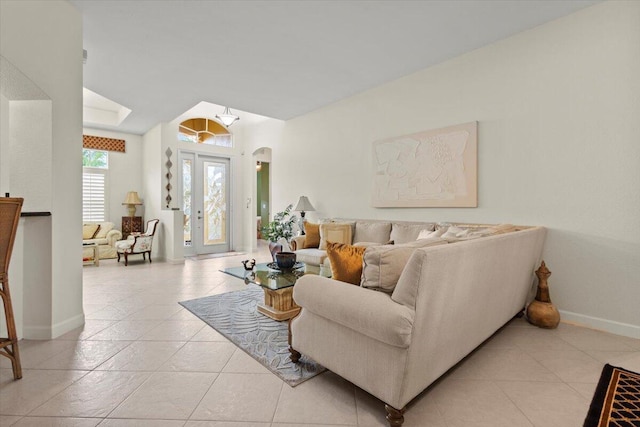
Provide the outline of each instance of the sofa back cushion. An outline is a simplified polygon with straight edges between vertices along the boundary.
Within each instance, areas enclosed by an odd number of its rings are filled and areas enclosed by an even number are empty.
[[[446,240],[437,237],[419,240],[399,245],[386,245],[382,246],[368,247],[363,256],[363,265],[361,281],[361,286],[367,288],[381,291],[389,293],[393,292],[400,276],[411,256],[417,249],[425,247],[446,244]]]
[[[83,227],[83,240],[93,239],[98,232],[100,228],[100,224],[84,224]]]
[[[320,232],[319,230],[320,224],[316,224],[309,222],[305,222],[304,225],[305,234],[305,238],[303,246],[304,249],[309,248],[318,248],[320,244]]]
[[[113,230],[115,226],[116,225],[112,222],[103,222],[100,224],[100,228],[95,236],[95,238],[105,239],[109,231]]]
[[[367,248],[363,247],[358,247],[347,244],[329,242],[327,245],[327,254],[331,264],[332,278],[339,281],[359,285],[361,279],[363,264],[363,254]]]
[[[420,232],[424,230],[431,231],[435,230],[435,223],[392,223],[390,238],[396,244],[401,244],[417,240]]]
[[[353,237],[353,243],[364,242],[380,243],[382,244],[386,243],[390,240],[391,224],[390,222],[379,222],[357,221],[355,225],[355,233]]]
[[[329,223],[322,223],[319,228],[320,232],[320,242],[319,249],[326,250],[327,248],[327,242],[350,244],[352,243],[352,225],[348,223],[342,223],[333,222]]]

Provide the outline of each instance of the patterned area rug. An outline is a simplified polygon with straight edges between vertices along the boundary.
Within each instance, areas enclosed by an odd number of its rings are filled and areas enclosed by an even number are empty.
[[[248,285],[248,289],[186,301],[179,303],[184,307],[223,335],[286,382],[293,387],[325,371],[325,368],[303,355],[298,364],[292,363],[289,358],[288,343],[288,322],[279,322],[271,319],[257,312],[256,305],[264,300],[264,294],[261,288],[255,285]]]
[[[640,374],[606,364],[604,367],[598,384],[585,422],[583,427],[635,427],[640,426]]]

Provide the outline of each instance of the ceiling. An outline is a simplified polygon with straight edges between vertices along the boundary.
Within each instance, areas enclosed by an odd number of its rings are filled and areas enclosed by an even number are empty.
[[[293,118],[358,93],[594,4],[598,0],[582,0],[368,1],[111,1],[70,0],[83,14],[84,45],[89,57],[84,67],[84,86],[92,91],[133,110],[120,125],[100,127],[141,135],[159,122],[172,120],[201,101],[228,106],[241,117],[243,111],[284,120]]]

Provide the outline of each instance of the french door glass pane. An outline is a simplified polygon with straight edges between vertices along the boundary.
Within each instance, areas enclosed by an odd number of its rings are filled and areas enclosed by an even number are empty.
[[[219,244],[226,243],[226,165],[223,163],[204,161],[204,195],[204,214],[203,241],[205,245]]]
[[[192,174],[193,172],[191,159],[184,159],[182,164],[183,190],[183,202],[184,224],[184,246],[192,246],[192,230],[191,226],[192,224],[191,217],[192,197],[191,199],[192,191]]]

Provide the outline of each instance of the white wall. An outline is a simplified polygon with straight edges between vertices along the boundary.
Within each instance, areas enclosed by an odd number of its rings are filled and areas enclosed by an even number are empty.
[[[306,194],[319,212],[309,214],[310,219],[331,216],[449,221],[500,222],[543,225],[549,228],[544,257],[553,274],[550,279],[552,299],[563,312],[564,318],[640,338],[640,215],[640,145],[637,140],[640,133],[640,2],[605,2],[589,8],[287,122],[283,144],[273,149],[273,209],[296,200],[300,194]],[[478,120],[479,124],[479,208],[397,209],[378,209],[371,207],[371,145],[374,140]]]
[[[52,130],[51,185],[52,215],[51,219],[52,267],[51,282],[42,284],[51,288],[50,304],[51,308],[50,325],[43,325],[51,336],[57,336],[84,323],[82,307],[82,277],[81,236],[81,178],[82,114],[82,20],[79,12],[67,1],[1,1],[0,6],[0,53],[52,99]],[[25,295],[25,306],[30,304]],[[29,268],[27,259],[24,268]],[[40,296],[46,299],[46,294]]]
[[[10,104],[10,118],[9,122],[10,136],[10,188],[12,196],[24,198],[22,212],[50,212],[52,208],[52,105],[51,101],[39,100],[20,101],[12,100]]]
[[[121,230],[121,216],[128,216],[127,206],[122,204],[128,191],[137,191],[144,205],[137,206],[136,216],[142,216],[144,221],[148,219],[145,215],[145,197],[142,180],[142,137],[138,135],[88,128],[83,128],[83,134],[125,140],[126,153],[109,151],[108,192],[109,208],[107,212],[107,220],[115,223],[117,228]]]
[[[10,134],[9,129],[10,111],[9,100],[4,96],[0,94],[0,196],[4,196],[10,189]]]
[[[172,254],[168,254],[165,248],[164,235],[163,229],[165,225],[163,221],[164,215],[161,219],[162,209],[160,180],[162,176],[161,166],[162,132],[163,124],[158,124],[146,133],[142,138],[142,175],[145,198],[145,214],[148,219],[159,218],[161,221],[157,230],[152,249],[152,255],[154,258],[171,260],[174,258]]]

